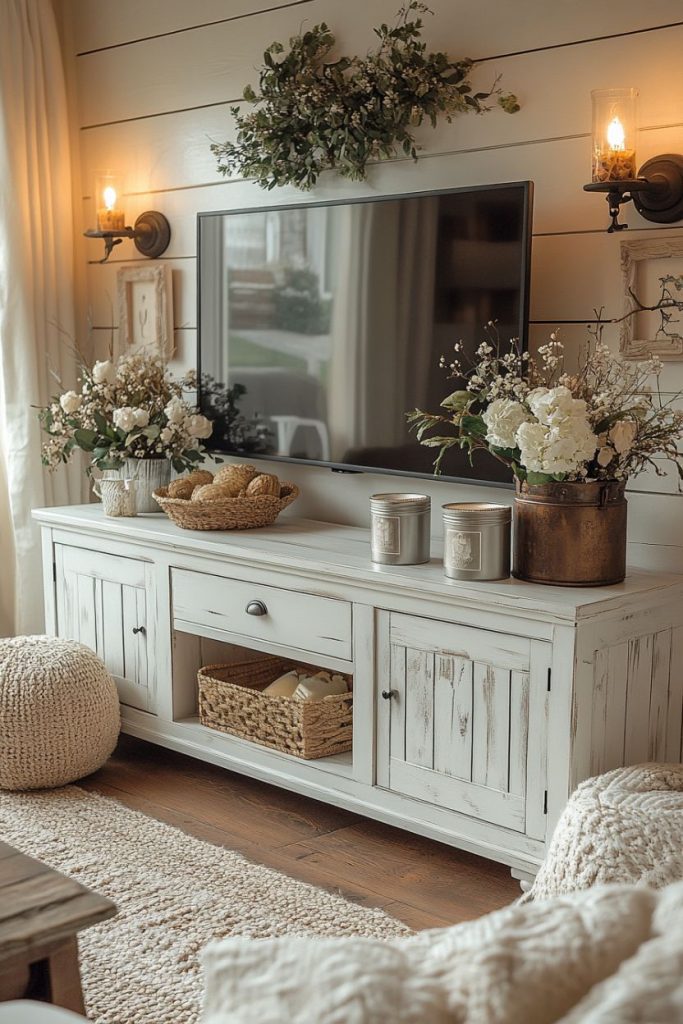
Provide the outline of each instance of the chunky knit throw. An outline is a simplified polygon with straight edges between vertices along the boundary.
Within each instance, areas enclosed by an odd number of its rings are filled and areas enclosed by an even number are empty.
[[[607,883],[641,883],[657,889],[683,877],[683,764],[644,764],[614,770],[604,775],[584,781],[571,796],[558,822],[545,860],[525,901],[538,900]]]
[[[44,636],[23,636],[0,640],[0,789],[23,790],[62,786],[93,772],[103,764],[113,751],[120,729],[119,705],[115,682],[101,660],[88,648],[73,641]]]
[[[683,765],[654,765],[620,769],[582,784],[568,802],[532,891],[516,904],[472,922],[395,940],[287,938],[257,942],[235,937],[216,942],[205,950],[206,990],[203,1024],[328,1024],[519,1024],[683,1024],[683,881],[671,881],[683,877]]]

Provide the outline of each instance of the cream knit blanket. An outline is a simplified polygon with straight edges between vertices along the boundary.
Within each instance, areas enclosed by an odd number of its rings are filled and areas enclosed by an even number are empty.
[[[523,901],[537,900],[606,883],[639,883],[659,888],[683,877],[683,764],[646,764],[615,770],[582,783],[571,796],[557,825],[545,860],[530,891],[523,897]]]
[[[259,941],[233,937],[211,945],[205,953],[206,989],[203,1024],[452,1024],[681,1024],[683,1020],[683,882],[659,892],[644,887],[608,886],[524,905],[516,904],[473,922],[396,940],[291,938]]]
[[[516,904],[472,922],[395,940],[287,938],[257,942],[234,937],[211,945],[204,954],[207,977],[203,1024],[388,1024],[574,1024],[683,1024],[683,880],[662,889],[673,878],[683,878],[683,765],[646,765],[615,771],[582,784],[569,801],[532,890]]]

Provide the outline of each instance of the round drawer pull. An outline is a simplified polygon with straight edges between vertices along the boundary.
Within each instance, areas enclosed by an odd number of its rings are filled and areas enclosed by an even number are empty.
[[[144,626],[136,626],[138,627],[133,627],[132,631],[134,635],[140,634],[144,635],[146,631]]]
[[[396,690],[382,690],[381,693],[382,699],[389,700],[396,695]]]
[[[246,613],[250,615],[259,616],[267,615],[268,611],[266,606],[261,600],[255,600],[248,603],[246,607]]]

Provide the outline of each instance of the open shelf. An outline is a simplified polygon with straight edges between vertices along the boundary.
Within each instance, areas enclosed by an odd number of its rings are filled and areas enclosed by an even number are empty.
[[[252,757],[256,760],[261,760],[264,755],[281,760],[284,765],[301,765],[351,778],[353,774],[353,756],[351,751],[311,760],[297,757],[287,753],[204,726],[196,715],[187,717],[176,722],[177,727],[183,727],[196,742],[204,744],[211,743],[220,748],[237,753],[245,761]]]
[[[258,641],[252,641],[252,646],[217,640],[175,629],[173,648],[173,720],[175,727],[185,735],[189,741],[200,746],[209,746],[228,757],[258,765],[267,762],[274,768],[283,772],[322,771],[351,779],[353,775],[353,750],[312,759],[302,758],[266,745],[202,724],[198,715],[198,695],[197,672],[201,666],[227,664],[258,659],[263,655],[272,656],[272,652],[259,650]],[[308,653],[302,652],[294,657],[289,653],[283,656],[286,661],[311,669],[312,673],[325,668],[325,657],[318,659]]]

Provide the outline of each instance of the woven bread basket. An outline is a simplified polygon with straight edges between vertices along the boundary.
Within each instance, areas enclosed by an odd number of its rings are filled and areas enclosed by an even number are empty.
[[[217,501],[194,501],[190,499],[172,498],[168,497],[168,489],[164,487],[160,488],[153,493],[153,497],[161,508],[173,522],[181,528],[193,530],[229,530],[250,529],[271,525],[277,518],[281,511],[294,501],[299,495],[299,489],[291,483],[282,482],[279,496],[266,495],[238,497],[230,497]]]
[[[255,661],[205,666],[198,671],[199,717],[202,725],[305,759],[316,759],[352,749],[352,716],[353,694],[330,695],[318,700],[305,701],[265,694],[260,692],[282,674],[297,666],[291,662],[268,656]]]

